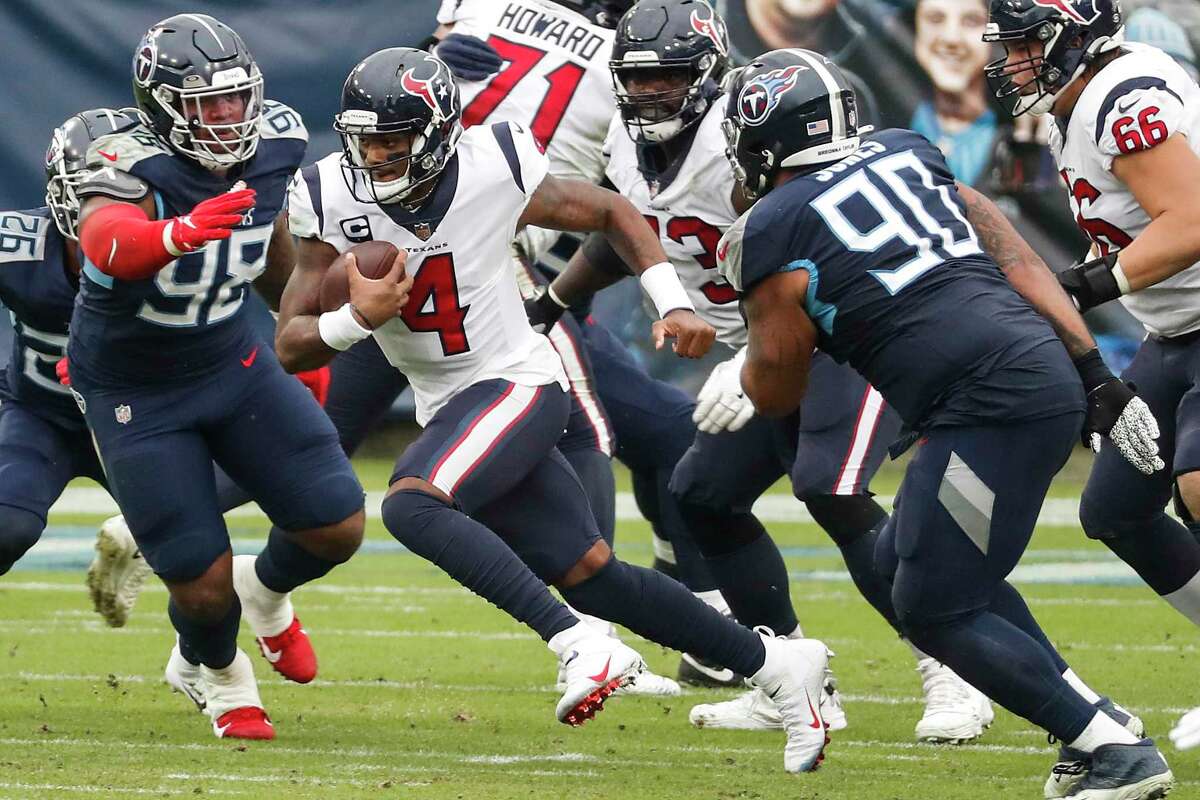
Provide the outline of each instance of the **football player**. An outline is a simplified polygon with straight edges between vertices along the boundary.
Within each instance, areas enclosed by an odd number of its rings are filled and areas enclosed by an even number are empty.
[[[95,139],[133,127],[138,121],[130,112],[96,108],[72,116],[54,131],[46,156],[46,208],[8,212],[0,216],[0,226],[7,244],[0,253],[0,301],[11,311],[15,325],[13,348],[6,372],[0,374],[0,574],[4,574],[42,536],[48,510],[72,478],[85,475],[105,486],[105,477],[74,399],[56,374],[56,365],[63,357],[82,264],[78,243],[79,200],[75,190],[86,173],[86,150]],[[130,536],[100,534],[96,547],[107,554],[103,581],[89,571],[89,588],[100,612],[124,619],[149,571]]]
[[[603,144],[615,107],[608,67],[615,25],[632,0],[519,0],[501,4],[485,0],[445,0],[440,10],[435,52],[455,71],[463,98],[465,126],[508,120],[524,124],[545,147],[553,176],[598,182],[604,178]],[[586,458],[588,448],[615,455],[630,468],[635,499],[654,530],[655,566],[677,576],[714,607],[729,610],[692,541],[668,487],[671,472],[695,436],[692,398],[676,386],[653,379],[608,329],[590,318],[590,304],[580,304],[546,333],[563,361],[585,425],[573,425],[560,446],[579,473],[602,524],[613,516],[614,500],[609,458]],[[575,238],[565,237],[549,252],[560,233],[530,226],[518,238],[514,252],[523,297],[532,298],[547,281],[540,259],[574,249]],[[685,654],[679,676],[690,682],[741,685],[741,677]]]
[[[727,66],[728,45],[722,18],[693,0],[643,0],[619,24],[611,65],[619,112],[612,121],[606,146],[608,179],[652,223],[700,315],[716,327],[719,339],[737,352],[733,359],[717,365],[699,395],[696,440],[677,466],[671,486],[725,597],[739,620],[748,625],[767,625],[783,635],[802,635],[789,596],[787,572],[778,550],[750,507],[782,475],[791,475],[795,494],[840,548],[853,578],[869,601],[895,626],[889,585],[874,572],[875,541],[888,516],[871,497],[867,486],[899,428],[899,419],[857,373],[821,354],[814,367],[820,375],[798,418],[778,422],[758,416],[738,385],[738,371],[745,357],[746,328],[738,309],[736,292],[716,274],[716,245],[745,203],[724,155],[724,98],[719,87]],[[940,663],[922,653],[917,656],[926,696],[926,710],[915,731],[920,740],[962,742],[979,737],[993,718],[989,702]],[[535,319],[555,315],[554,296],[572,305],[588,292],[621,278],[626,270],[615,253],[593,234],[539,302]],[[691,721],[706,728],[775,729],[780,725],[769,698],[751,692],[731,702],[694,707]],[[845,717],[831,692],[825,693],[823,714],[834,730],[845,725]]]
[[[863,374],[912,429],[917,445],[877,551],[878,569],[891,578],[894,613],[905,636],[1006,708],[1044,728],[1087,763],[1079,770],[1054,774],[1046,788],[1088,800],[1161,797],[1174,783],[1169,767],[1138,721],[1082,684],[1050,643],[1018,592],[1005,579],[1026,548],[1051,479],[1067,460],[1081,428],[1126,444],[1131,461],[1148,465],[1156,450],[1148,407],[1109,372],[1100,396],[1085,393],[1073,359],[1095,354],[1095,342],[1052,274],[987,198],[955,182],[939,150],[918,134],[897,128],[862,137],[853,114],[853,91],[833,63],[807,50],[779,50],[759,57],[740,74],[730,90],[725,129],[736,171],[756,203],[724,234],[719,251],[719,270],[741,294],[749,331],[748,353],[739,380],[759,413],[776,418],[796,411],[807,392],[815,347]]]
[[[1114,0],[1063,0],[1055,5],[1016,0],[992,3],[986,39],[1003,43],[1007,53],[987,70],[997,95],[1016,113],[1053,114],[1049,143],[1065,182],[1078,225],[1093,243],[1089,259],[1059,274],[1061,282],[1083,311],[1117,298],[1143,325],[1148,333],[1123,378],[1135,384],[1162,428],[1160,460],[1134,465],[1126,461],[1120,441],[1099,448],[1081,503],[1080,518],[1086,534],[1102,541],[1133,568],[1161,596],[1196,625],[1200,620],[1200,477],[1200,203],[1195,192],[1200,165],[1200,87],[1168,54],[1147,45],[1124,43],[1121,8]],[[1177,511],[1186,526],[1164,513],[1173,492]],[[1097,381],[1085,376],[1085,389]]]
[[[242,39],[230,27],[207,15],[179,14],[152,26],[139,43],[133,62],[133,89],[141,125],[93,141],[86,158],[93,169],[75,190],[81,200],[79,239],[85,257],[67,352],[72,386],[94,440],[110,486],[144,558],[169,588],[169,614],[179,638],[171,663],[183,662],[205,686],[207,709],[217,736],[272,739],[275,731],[262,707],[251,664],[235,641],[243,610],[276,670],[297,681],[312,680],[316,664],[309,639],[293,613],[288,593],[298,585],[321,576],[354,554],[364,530],[363,493],[330,423],[308,391],[286,375],[268,348],[259,346],[242,312],[248,285],[290,268],[295,257],[283,210],[287,183],[302,159],[308,136],[298,115],[285,105],[264,100],[262,74]],[[262,555],[234,563],[215,491],[213,460],[258,501],[275,525]]]
[[[419,49],[393,48],[370,55],[349,73],[335,125],[344,145],[294,182],[289,201],[290,228],[300,237],[299,260],[284,295],[276,347],[284,364],[293,369],[317,366],[370,335],[413,386],[422,435],[399,457],[381,513],[386,527],[403,544],[537,632],[565,667],[566,689],[555,710],[559,721],[580,725],[644,665],[638,653],[580,621],[550,594],[544,581],[555,585],[575,608],[626,626],[658,643],[703,654],[750,676],[780,701],[788,734],[784,766],[802,772],[818,764],[825,744],[824,726],[807,698],[819,692],[827,656],[822,642],[763,637],[718,614],[669,577],[616,560],[599,532],[578,479],[556,448],[570,409],[562,363],[547,340],[528,326],[508,255],[511,241],[524,225],[576,230],[604,230],[642,277],[662,317],[653,327],[658,342],[674,336],[676,353],[697,358],[711,346],[715,331],[696,317],[661,248],[633,207],[613,192],[547,175],[547,160],[530,131],[508,121],[461,130],[458,90],[446,64]],[[361,278],[352,254],[345,259],[350,301],[322,314],[319,295],[329,266],[357,241],[383,240],[400,248],[389,273],[378,281]]]

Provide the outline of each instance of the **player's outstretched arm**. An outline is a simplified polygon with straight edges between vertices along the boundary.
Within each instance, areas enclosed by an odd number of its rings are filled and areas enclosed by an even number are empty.
[[[296,263],[296,247],[288,226],[288,219],[286,210],[276,217],[266,256],[266,269],[254,282],[254,289],[264,300],[272,311],[279,311],[282,295]]]
[[[741,306],[747,323],[749,339],[745,362],[741,372],[741,385],[759,414],[768,417],[782,417],[791,413],[799,407],[805,393],[812,355],[817,343],[817,329],[804,311],[803,304],[809,281],[808,271],[803,270],[771,274],[742,295]]]
[[[692,305],[665,253],[658,238],[642,216],[630,202],[616,193],[582,181],[556,179],[547,175],[534,192],[518,223],[518,228],[528,225],[563,231],[603,233],[617,255],[638,275],[644,289],[655,305],[662,319],[653,326],[656,346],[661,347],[666,337],[675,337],[675,353],[685,357],[698,358],[707,353],[715,340],[715,330],[696,316]]]
[[[1151,286],[1200,261],[1200,159],[1185,136],[1176,133],[1160,144],[1141,151],[1117,156],[1112,163],[1112,173],[1128,187],[1152,221],[1128,246],[1119,252],[1119,268],[1127,285],[1119,287],[1124,294]]]
[[[330,361],[337,353],[370,336],[373,330],[401,314],[413,282],[404,270],[407,252],[400,249],[388,274],[376,280],[367,279],[359,273],[352,253],[347,254],[346,272],[351,300],[338,309],[322,313],[320,302],[321,286],[329,267],[339,255],[333,247],[315,238],[301,238],[296,266],[283,293],[276,333],[276,353],[283,367],[292,373],[319,368]]]
[[[988,198],[977,191],[960,183],[957,190],[966,204],[968,220],[977,233],[981,246],[997,263],[1014,288],[1050,323],[1063,341],[1072,358],[1078,358],[1095,349],[1096,344],[1076,306],[1060,285],[1053,272],[1013,227],[997,206]]]

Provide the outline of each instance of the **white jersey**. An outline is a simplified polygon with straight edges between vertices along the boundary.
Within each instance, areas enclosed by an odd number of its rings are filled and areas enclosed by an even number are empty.
[[[445,403],[468,386],[488,379],[501,379],[525,386],[540,386],[555,382],[567,389],[561,361],[547,339],[529,326],[513,273],[509,250],[519,217],[547,172],[546,159],[531,135],[517,124],[500,123],[466,130],[428,202],[411,214],[394,204],[359,203],[351,194],[341,172],[342,153],[334,153],[300,171],[289,192],[289,223],[292,233],[302,238],[317,238],[343,253],[357,243],[373,240],[387,241],[408,251],[406,271],[416,279],[403,315],[379,327],[373,334],[389,362],[408,377],[415,395],[418,424],[424,425]]]
[[[1200,154],[1200,88],[1172,58],[1157,48],[1138,44],[1126,44],[1122,47],[1130,52],[1110,62],[1093,77],[1082,92],[1064,130],[1051,125],[1050,146],[1069,191],[1071,205],[1080,226],[1102,256],[1127,246],[1145,229],[1151,220],[1127,187],[1110,172],[1114,157],[1152,147],[1177,133],[1185,135],[1192,150]],[[1152,334],[1174,337],[1200,329],[1200,264],[1196,264],[1159,283],[1121,298],[1121,302]]]
[[[605,147],[609,160],[606,174],[619,193],[628,198],[658,232],[662,245],[699,316],[715,328],[720,341],[736,349],[747,343],[745,324],[738,309],[737,294],[717,273],[717,253],[720,238],[738,217],[730,199],[736,181],[725,155],[726,143],[720,127],[724,116],[725,102],[714,101],[702,120],[683,162],[674,169],[675,175],[666,186],[648,183],[638,166],[637,147],[624,126],[619,114],[612,119]]]
[[[437,19],[440,24],[452,24],[456,33],[474,36],[490,43],[507,63],[501,71],[481,81],[458,81],[463,107],[463,123],[466,127],[499,121],[517,122],[530,130],[546,150],[552,176],[598,183],[604,172],[602,149],[607,128],[616,108],[608,63],[613,47],[614,31],[593,24],[590,20],[549,0],[443,0]],[[544,253],[561,234],[531,227],[522,244],[531,262]]]

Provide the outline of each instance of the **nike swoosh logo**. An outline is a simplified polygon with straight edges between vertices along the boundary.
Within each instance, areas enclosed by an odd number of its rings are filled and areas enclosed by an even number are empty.
[[[264,644],[261,647],[264,658],[273,664],[278,662],[281,658],[284,652],[280,651],[274,651],[272,650]]]
[[[609,673],[611,661],[611,656],[607,659],[602,671],[593,676],[589,676],[589,680],[599,683],[605,682]]]
[[[822,726],[822,722],[817,712],[812,703],[811,698],[806,688],[805,692],[810,711],[813,717],[813,721],[809,723],[809,727],[815,729],[820,729]]]
[[[118,160],[118,154],[111,154],[104,151],[97,151],[101,156],[110,161],[114,162]]]
[[[257,345],[245,359],[240,359],[242,366],[248,368],[252,366],[256,358],[258,350]]]
[[[1118,103],[1117,105],[1117,109],[1119,113],[1124,113],[1131,107],[1136,104],[1137,100],[1136,99],[1130,101],[1123,106]]]
[[[730,246],[728,242],[726,242],[719,248],[717,252],[717,256],[718,260],[723,261],[725,260]]]
[[[734,680],[735,673],[730,668],[714,669],[703,664],[693,658],[685,657],[688,663],[692,668],[701,673],[716,681],[727,682]]]

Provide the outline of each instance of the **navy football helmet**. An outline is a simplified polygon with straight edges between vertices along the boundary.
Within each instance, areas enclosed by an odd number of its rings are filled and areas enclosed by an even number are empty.
[[[618,107],[630,136],[640,142],[663,142],[675,137],[701,119],[721,92],[720,83],[729,66],[729,44],[725,23],[707,0],[641,0],[618,23],[610,66]],[[631,92],[628,82],[633,75],[665,75],[674,71],[681,75],[680,88],[650,92]]]
[[[727,153],[736,175],[748,196],[754,198],[769,192],[775,174],[784,167],[812,171],[848,156],[859,148],[860,134],[870,131],[869,126],[859,127],[855,92],[838,67],[822,55],[803,49],[780,49],[759,56],[736,75],[729,92],[723,130],[728,144]]]
[[[459,92],[449,67],[434,55],[420,50],[400,47],[381,50],[369,56],[353,68],[344,85],[340,112],[335,116],[334,129],[341,137],[343,148],[342,171],[351,192],[359,202],[403,203],[439,176],[452,155],[462,131]],[[408,133],[410,140],[409,154],[375,165],[366,164],[362,136]],[[402,165],[404,174],[387,180],[376,179],[379,172],[393,173]]]
[[[1124,27],[1119,0],[989,0],[989,18],[983,40],[1003,44],[1007,55],[988,64],[984,70],[996,96],[1014,117],[1027,112],[1039,115],[1049,111],[1058,93],[1069,84],[1100,54],[1119,47],[1124,38]],[[1009,64],[1008,57],[1014,47],[1036,48],[1040,45],[1040,52]]]
[[[44,161],[46,176],[46,202],[56,226],[64,238],[77,241],[77,229],[80,204],[76,189],[87,172],[87,155],[89,147],[98,138],[134,127],[138,124],[137,110],[133,109],[116,110],[101,108],[83,111],[69,118],[54,130]]]
[[[139,43],[133,62],[133,93],[142,122],[169,148],[209,169],[225,169],[250,160],[258,148],[263,107],[263,80],[259,67],[240,36],[228,26],[208,15],[186,13],[169,17],[152,26]],[[222,98],[235,99],[243,106],[239,119],[210,123],[204,122],[203,107]]]

